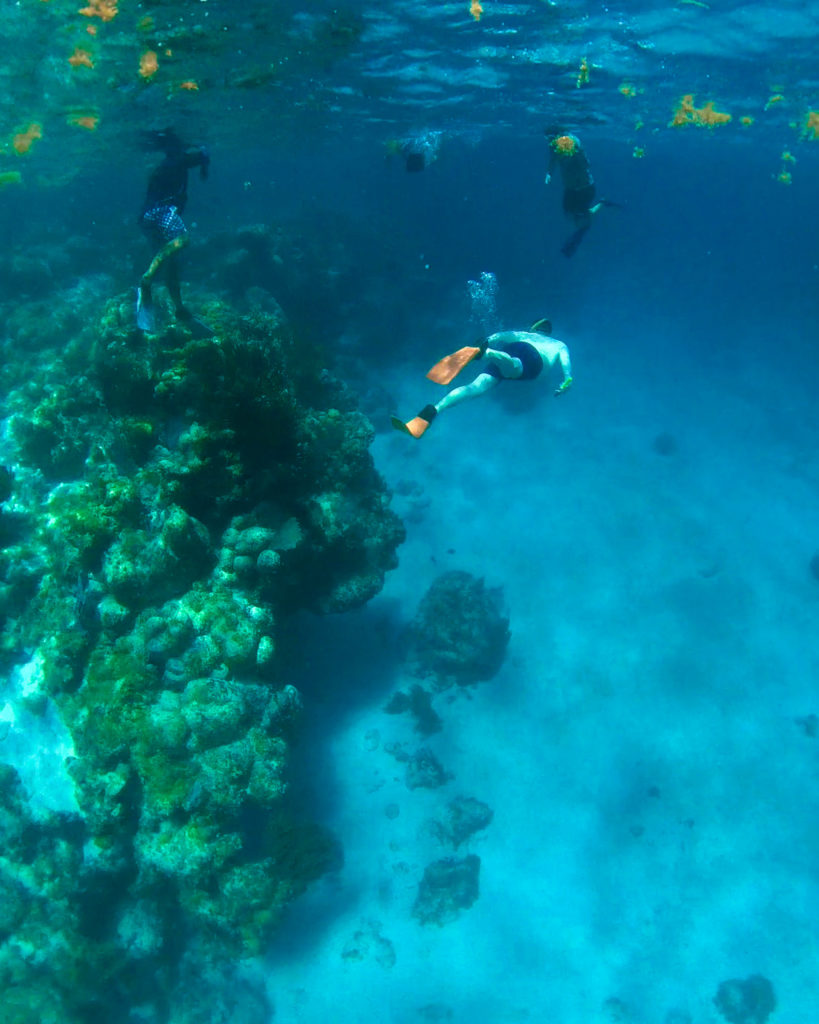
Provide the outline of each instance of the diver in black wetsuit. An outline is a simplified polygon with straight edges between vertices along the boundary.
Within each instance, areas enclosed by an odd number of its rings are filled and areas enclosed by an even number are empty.
[[[188,173],[193,167],[199,167],[201,180],[207,179],[210,159],[205,147],[190,147],[184,144],[172,129],[144,134],[144,147],[164,152],[164,160],[150,175],[140,220],[141,228],[157,251],[141,280],[137,293],[137,323],[141,330],[154,330],[154,314],[151,291],[153,281],[158,272],[164,268],[165,282],[174,304],[176,316],[187,324],[198,323],[182,303],[178,269],[178,255],[189,239],[187,229],[180,215],[186,205]]]
[[[561,247],[561,252],[568,258],[574,254],[591,225],[592,216],[604,207],[615,207],[620,205],[607,199],[595,200],[596,189],[587,156],[577,136],[555,127],[543,129],[549,141],[550,153],[545,183],[549,184],[556,169],[560,172],[563,185],[563,211],[572,220],[576,229]]]

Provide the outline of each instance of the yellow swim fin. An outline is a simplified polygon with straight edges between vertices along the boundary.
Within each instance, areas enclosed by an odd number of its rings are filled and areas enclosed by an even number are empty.
[[[395,416],[391,417],[391,421],[393,428],[409,435],[417,439],[421,437],[426,431],[437,414],[437,409],[432,405],[426,405],[417,416],[406,422],[402,421],[399,417]]]
[[[426,376],[431,380],[442,385],[447,385],[457,376],[466,365],[475,359],[480,357],[485,349],[477,346],[466,346],[445,357],[435,364],[428,372]]]

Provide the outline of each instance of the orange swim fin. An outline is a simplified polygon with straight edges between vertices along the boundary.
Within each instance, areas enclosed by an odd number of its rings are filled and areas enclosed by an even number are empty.
[[[437,414],[437,409],[432,405],[426,405],[417,416],[406,422],[395,416],[391,417],[391,421],[393,428],[409,435],[417,439],[421,437],[426,431]]]
[[[445,385],[449,384],[461,371],[466,365],[482,355],[482,348],[477,346],[466,346],[443,358],[430,369],[426,376],[434,382]]]

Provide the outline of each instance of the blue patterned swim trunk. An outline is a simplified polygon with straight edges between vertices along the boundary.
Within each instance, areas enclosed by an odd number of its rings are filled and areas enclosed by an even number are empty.
[[[187,229],[175,205],[159,204],[150,208],[143,213],[141,219],[142,228],[151,240],[157,243],[166,243],[186,234]]]

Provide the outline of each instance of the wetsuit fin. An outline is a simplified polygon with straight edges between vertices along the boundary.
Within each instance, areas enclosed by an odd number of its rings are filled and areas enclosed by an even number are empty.
[[[150,288],[140,285],[137,289],[136,312],[136,320],[137,326],[141,331],[152,332],[155,328],[155,315]]]
[[[426,405],[417,416],[407,422],[403,422],[400,418],[395,416],[391,417],[391,421],[393,428],[409,435],[417,439],[421,437],[426,431],[437,414],[437,409],[432,405]]]
[[[430,380],[443,385],[449,384],[461,371],[466,365],[482,355],[482,348],[475,346],[466,346],[443,358],[430,369],[426,375]]]
[[[208,324],[191,314],[187,314],[178,317],[179,321],[190,331],[194,339],[206,339],[214,336],[215,332]]]
[[[565,257],[569,258],[575,253],[588,229],[588,225],[584,225],[573,233],[561,248],[561,252]]]

